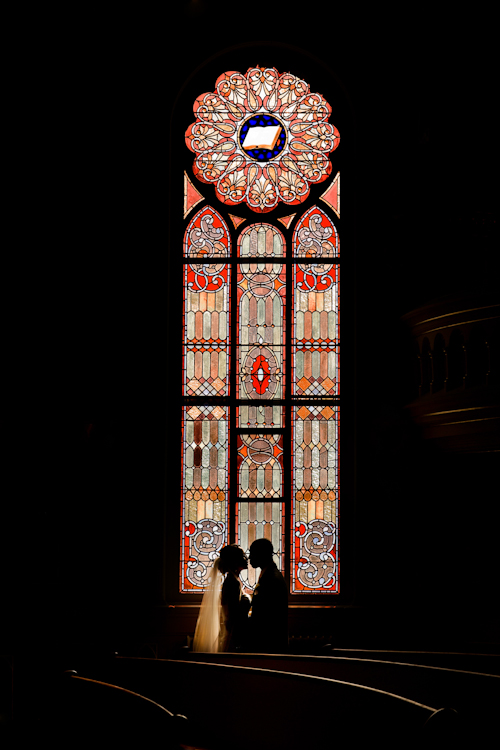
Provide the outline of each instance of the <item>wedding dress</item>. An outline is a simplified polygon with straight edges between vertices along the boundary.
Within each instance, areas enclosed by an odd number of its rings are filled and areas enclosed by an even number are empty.
[[[204,593],[197,622],[193,643],[193,651],[214,653],[220,651],[221,631],[221,592],[223,577],[219,569],[219,557],[214,562],[211,575],[209,579],[209,584]]]
[[[193,651],[214,653],[220,651],[231,651],[240,646],[245,637],[250,599],[242,592],[240,580],[235,572],[230,571],[224,576],[220,571],[219,557],[214,564],[208,587],[204,593],[195,632],[193,643]]]

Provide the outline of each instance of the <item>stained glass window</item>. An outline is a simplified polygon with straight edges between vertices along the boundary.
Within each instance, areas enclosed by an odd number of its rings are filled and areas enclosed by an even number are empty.
[[[218,405],[214,407],[196,406],[183,408],[183,475],[182,479],[183,497],[181,565],[182,571],[181,579],[183,591],[198,590],[206,585],[210,569],[221,547],[227,542],[229,442],[228,431],[228,409]]]
[[[181,555],[181,592],[202,592],[214,560],[223,545],[236,541],[246,552],[255,538],[271,539],[277,564],[289,581],[292,595],[339,593],[339,385],[340,173],[333,170],[333,155],[339,144],[339,132],[330,121],[331,107],[321,94],[311,93],[310,85],[296,76],[257,66],[244,74],[231,71],[218,76],[212,92],[200,95],[194,102],[195,121],[186,129],[186,144],[195,157],[191,171],[184,173],[183,307]],[[241,575],[247,590],[254,588],[257,574],[251,567]]]
[[[321,264],[301,264],[294,265],[294,325],[292,337],[293,347],[293,366],[292,389],[294,396],[334,396],[338,394],[339,375],[338,360],[338,264],[329,263]]]
[[[280,230],[268,223],[263,224],[254,224],[241,232],[238,239],[238,254],[242,256],[279,257],[285,255],[285,244],[283,235]]]
[[[336,533],[338,518],[337,491],[338,487],[338,407],[308,405],[293,408],[292,426],[294,459],[293,468],[292,532],[294,537],[292,548],[292,592],[311,593],[337,590],[337,560]]]
[[[239,264],[238,271],[238,325],[237,330],[238,340],[237,361],[238,375],[237,396],[241,399],[264,400],[284,398],[285,381],[285,346],[284,294],[286,287],[285,267],[281,264],[263,263]]]
[[[321,94],[311,92],[308,84],[296,76],[286,73],[280,75],[276,69],[254,67],[243,74],[233,71],[224,72],[215,82],[215,91],[199,95],[192,108],[196,119],[186,130],[186,145],[196,156],[193,166],[193,173],[201,182],[214,185],[218,201],[231,206],[245,201],[252,210],[264,213],[272,210],[281,202],[294,205],[304,202],[309,194],[311,185],[322,182],[331,175],[332,165],[329,154],[337,148],[340,136],[335,126],[329,122],[331,107]]]

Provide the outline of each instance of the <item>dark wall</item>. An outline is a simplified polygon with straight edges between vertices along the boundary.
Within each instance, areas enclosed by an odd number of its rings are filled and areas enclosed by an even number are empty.
[[[493,555],[491,476],[494,456],[457,459],[436,454],[405,419],[402,408],[408,393],[400,315],[442,294],[491,281],[497,268],[492,166],[493,136],[493,46],[488,43],[488,24],[479,18],[437,18],[434,11],[347,13],[327,4],[287,19],[267,18],[264,26],[236,17],[233,5],[220,4],[215,27],[210,3],[185,3],[182,18],[110,20],[71,25],[67,33],[41,47],[36,64],[23,73],[31,118],[39,124],[28,147],[31,163],[29,230],[22,252],[34,293],[21,286],[17,304],[29,310],[29,322],[14,320],[16,351],[21,348],[26,366],[9,357],[4,429],[7,476],[5,570],[16,570],[5,584],[9,593],[8,637],[43,632],[45,638],[77,637],[112,642],[117,631],[123,639],[147,629],[147,608],[162,597],[164,498],[177,525],[177,489],[168,483],[168,470],[179,463],[180,443],[175,440],[177,395],[166,392],[173,364],[169,349],[168,202],[169,127],[174,95],[213,52],[262,39],[290,43],[329,66],[349,108],[353,131],[344,135],[351,148],[343,200],[355,231],[353,281],[344,277],[343,292],[356,308],[356,328],[344,323],[357,354],[355,371],[357,452],[351,475],[356,479],[356,524],[349,542],[356,555],[355,603],[384,610],[394,608],[455,611],[458,605],[487,608],[496,578]],[[200,71],[200,92],[211,87]],[[260,64],[258,44],[250,64]],[[480,626],[466,636],[481,639]]]

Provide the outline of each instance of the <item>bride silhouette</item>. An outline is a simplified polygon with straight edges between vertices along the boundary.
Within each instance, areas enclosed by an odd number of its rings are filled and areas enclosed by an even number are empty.
[[[244,642],[247,628],[250,599],[242,590],[239,573],[248,567],[248,562],[243,550],[238,545],[229,545],[221,549],[219,558],[215,560],[208,586],[204,594],[196,627],[193,643],[193,651],[207,652],[234,651]]]

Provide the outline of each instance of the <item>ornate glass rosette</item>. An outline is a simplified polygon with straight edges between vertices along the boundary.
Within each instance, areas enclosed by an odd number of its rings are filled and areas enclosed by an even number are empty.
[[[246,75],[233,71],[224,72],[217,80],[214,92],[201,94],[194,103],[195,122],[186,131],[187,147],[197,155],[192,169],[199,180],[215,186],[217,197],[226,204],[235,205],[244,201],[256,212],[265,213],[275,208],[280,201],[293,205],[301,203],[309,194],[310,184],[323,182],[329,175],[332,168],[329,155],[339,144],[339,131],[328,121],[332,109],[320,94],[311,94],[307,83],[288,73],[280,75],[275,68],[256,68],[248,69]]]

